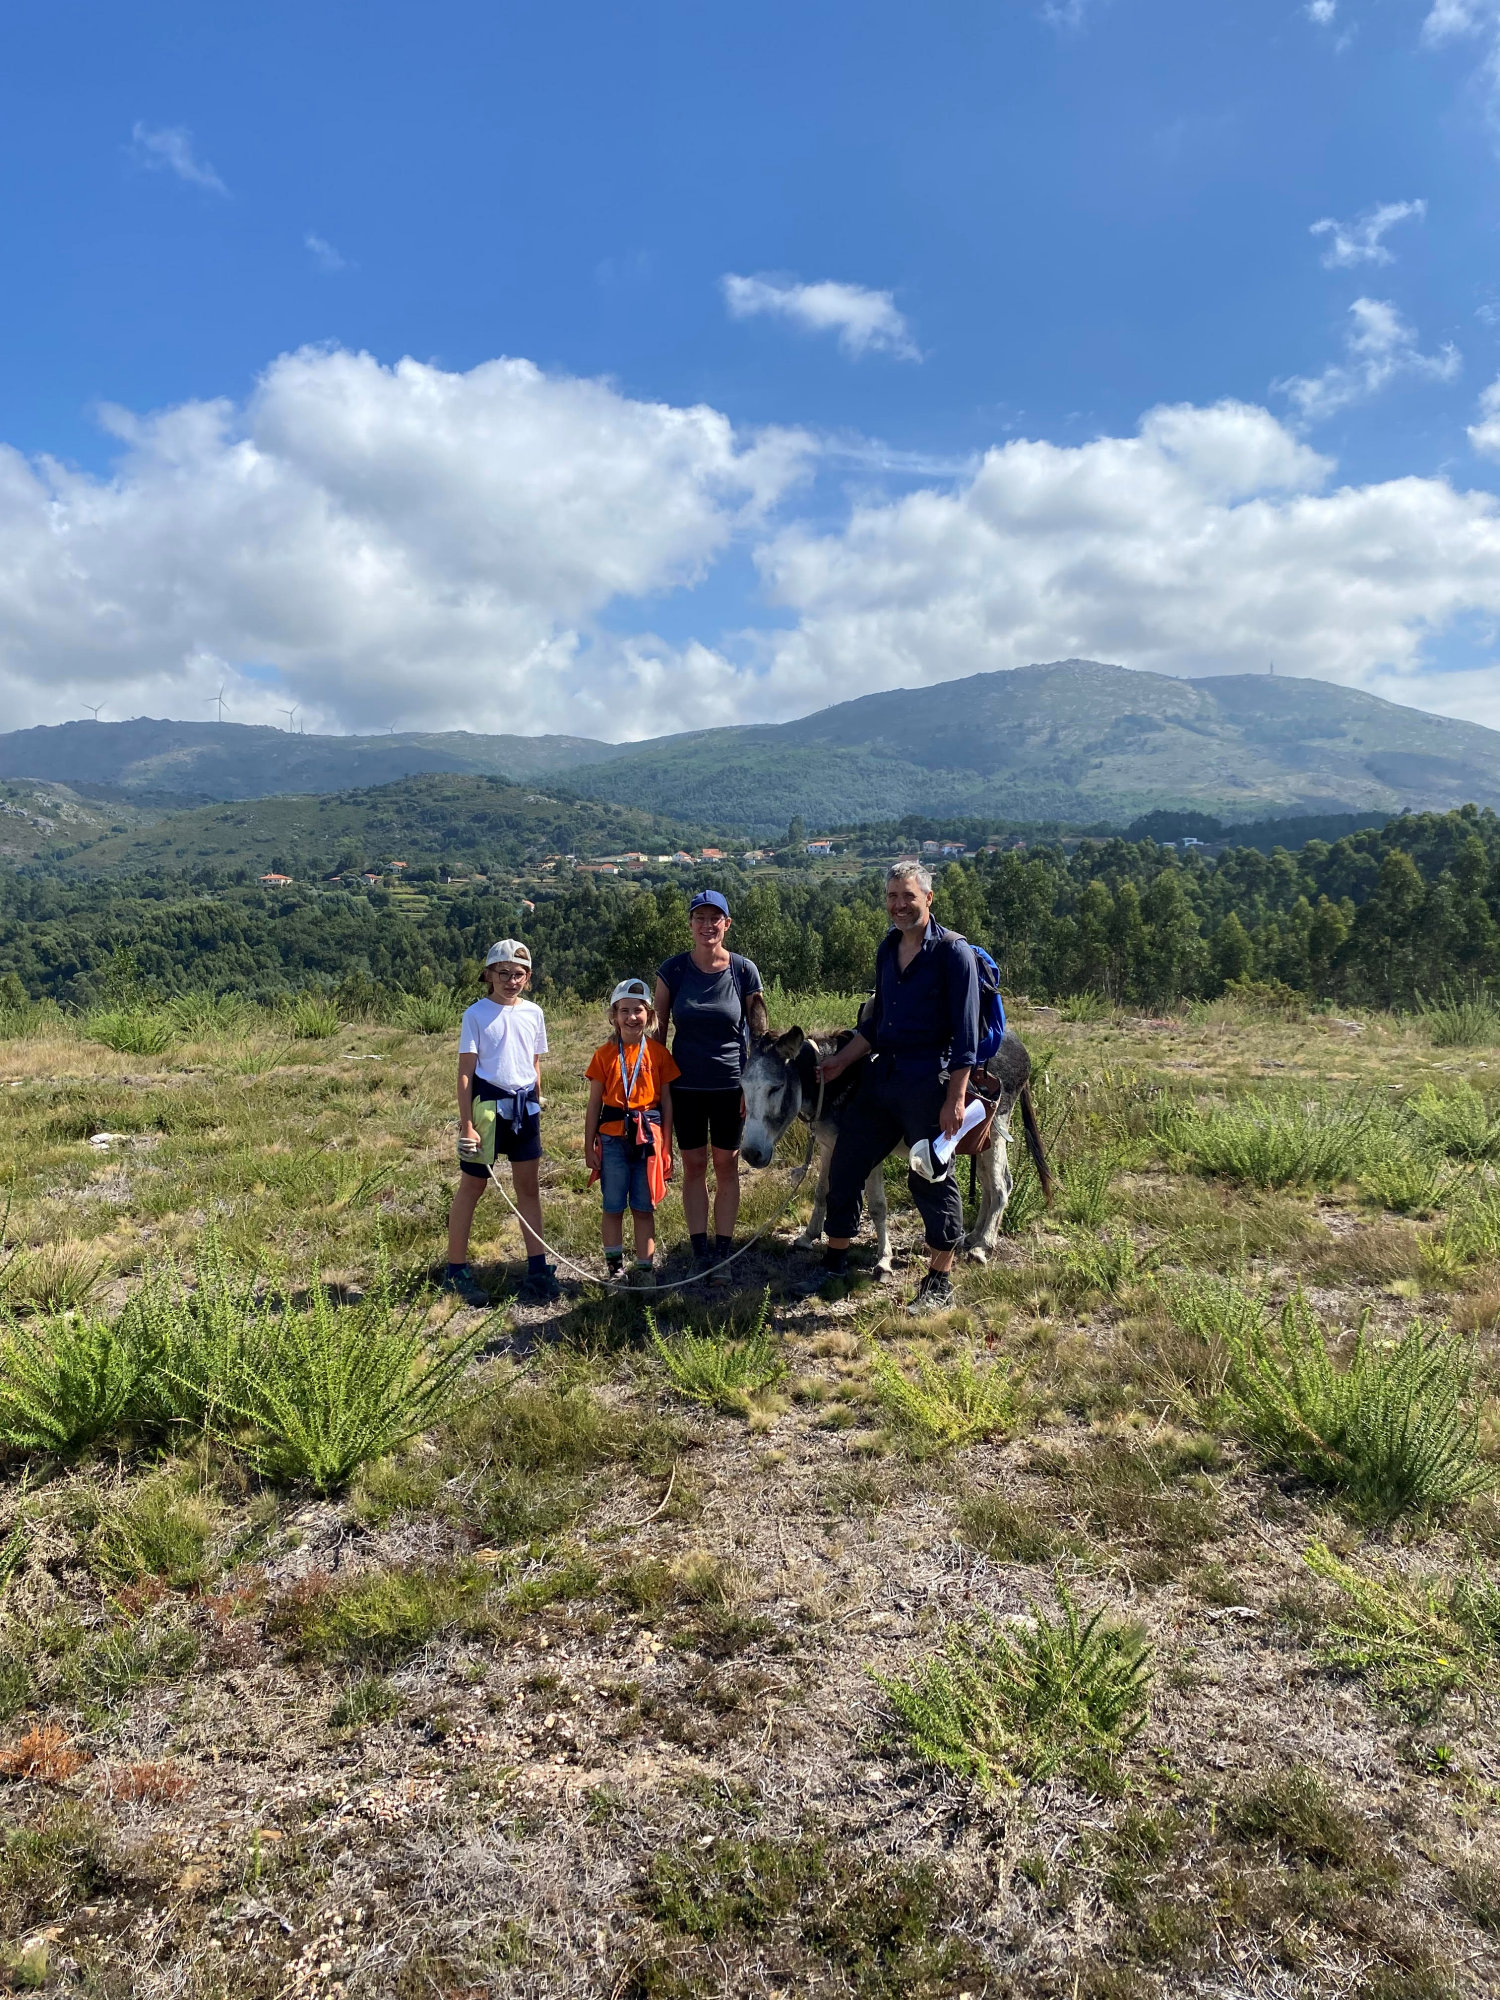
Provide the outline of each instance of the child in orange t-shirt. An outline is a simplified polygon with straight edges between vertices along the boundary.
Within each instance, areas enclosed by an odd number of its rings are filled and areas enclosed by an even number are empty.
[[[585,1128],[585,1155],[602,1180],[602,1236],[608,1276],[616,1280],[623,1272],[623,1215],[627,1204],[632,1212],[636,1258],[631,1282],[640,1286],[654,1282],[654,1205],[650,1171],[654,1154],[659,1153],[662,1180],[671,1172],[672,1104],[668,1086],[681,1072],[664,1045],[648,1036],[656,1015],[645,981],[631,978],[615,986],[608,1013],[616,1037],[596,1050],[585,1073],[590,1085]]]

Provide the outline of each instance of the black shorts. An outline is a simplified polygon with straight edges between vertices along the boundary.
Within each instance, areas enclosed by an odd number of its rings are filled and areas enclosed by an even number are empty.
[[[685,1088],[675,1081],[671,1086],[675,1140],[679,1150],[698,1150],[710,1145],[719,1151],[738,1151],[743,1131],[742,1093],[739,1087],[708,1090]]]
[[[507,1158],[513,1165],[540,1159],[542,1152],[539,1112],[530,1112],[524,1117],[518,1131],[508,1120],[497,1118],[493,1128],[493,1146],[495,1162]],[[476,1075],[473,1083],[472,1100],[475,1105],[497,1102],[504,1093],[496,1086]],[[486,1180],[491,1172],[487,1163],[460,1159],[459,1163],[462,1174]]]

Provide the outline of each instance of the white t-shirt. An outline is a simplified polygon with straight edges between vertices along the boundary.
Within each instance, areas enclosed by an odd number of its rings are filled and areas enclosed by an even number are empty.
[[[514,1090],[533,1085],[536,1081],[535,1058],[549,1050],[542,1008],[524,998],[506,1006],[486,998],[473,1003],[463,1014],[460,1031],[459,1054],[477,1054],[476,1075],[501,1089]]]

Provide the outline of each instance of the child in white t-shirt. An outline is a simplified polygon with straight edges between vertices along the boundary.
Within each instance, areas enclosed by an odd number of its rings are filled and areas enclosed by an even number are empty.
[[[531,954],[519,940],[505,938],[491,947],[483,969],[488,998],[475,1002],[463,1015],[459,1037],[458,1100],[460,1182],[450,1212],[447,1268],[442,1286],[476,1305],[489,1305],[489,1295],[478,1285],[468,1263],[468,1245],[475,1210],[494,1167],[502,1157],[510,1162],[515,1205],[520,1212],[528,1266],[518,1297],[528,1303],[552,1302],[562,1291],[543,1251],[539,1184],[540,1136],[540,1058],[549,1049],[542,1009],[523,997],[531,977]]]

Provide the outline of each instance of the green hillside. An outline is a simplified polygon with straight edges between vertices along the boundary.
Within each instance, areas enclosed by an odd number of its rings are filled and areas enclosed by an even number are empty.
[[[621,847],[671,853],[696,834],[690,826],[612,804],[553,797],[484,777],[423,776],[366,789],[316,796],[295,795],[208,805],[153,818],[120,831],[100,830],[34,850],[37,859],[76,873],[134,875],[155,869],[184,874],[200,869],[246,869],[256,874],[275,868],[301,880],[403,860],[409,865],[444,864],[458,872],[513,868],[552,853],[596,854]]]
[[[647,742],[566,777],[570,791],[742,824],[765,836],[800,815],[811,827],[934,813],[1125,823],[1154,809],[1192,807],[1234,823],[1271,815],[1447,809],[1468,801],[1500,804],[1500,731],[1396,705],[1357,691],[1307,679],[1228,676],[1189,682],[1080,660],[863,697],[786,724],[719,729]]]
[[[121,722],[77,722],[0,734],[0,777],[34,778],[109,787],[128,798],[138,794],[176,803],[252,798],[291,792],[322,793],[383,784],[414,774],[495,775],[519,781],[614,754],[615,746],[570,736],[488,736],[459,732],[348,736],[305,735],[263,726],[140,719]]]
[[[150,826],[162,815],[119,802],[101,803],[64,784],[0,779],[0,862],[25,863],[63,844],[97,841],[114,833],[128,834]]]

